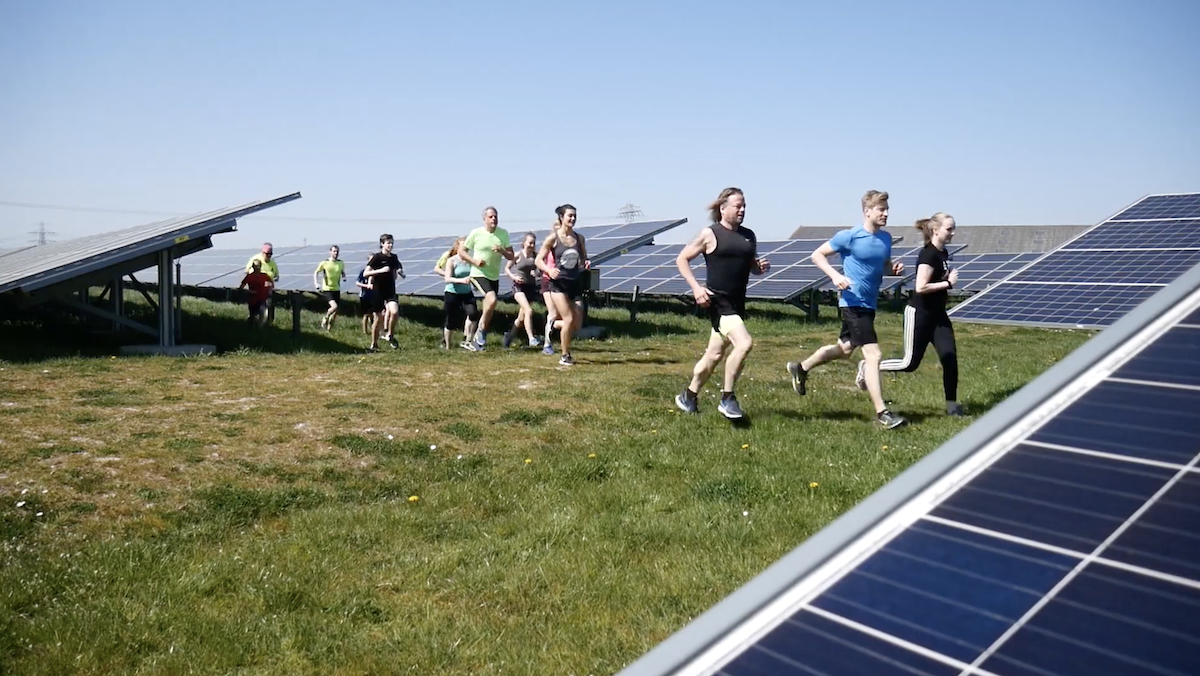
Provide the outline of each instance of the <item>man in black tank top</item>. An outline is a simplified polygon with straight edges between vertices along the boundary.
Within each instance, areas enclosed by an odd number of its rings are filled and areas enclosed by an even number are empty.
[[[770,263],[756,256],[756,237],[752,231],[742,226],[745,214],[745,197],[740,189],[733,187],[724,189],[709,208],[713,223],[684,248],[676,260],[681,274],[690,286],[698,306],[708,309],[712,330],[706,351],[694,367],[691,382],[675,399],[677,406],[686,413],[698,412],[698,393],[723,357],[726,361],[721,400],[717,410],[728,419],[739,419],[745,416],[737,401],[734,389],[745,359],[752,347],[752,339],[744,324],[746,292],[750,273],[763,274],[769,270]],[[706,281],[702,286],[696,279],[691,269],[691,261],[703,253],[706,264]]]

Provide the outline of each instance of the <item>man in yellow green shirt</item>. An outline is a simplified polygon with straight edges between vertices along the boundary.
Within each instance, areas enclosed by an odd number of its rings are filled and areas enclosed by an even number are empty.
[[[331,330],[338,313],[340,298],[340,283],[346,279],[343,261],[339,260],[339,247],[335,245],[329,249],[329,258],[320,262],[314,272],[314,285],[317,289],[320,297],[328,302],[329,307],[321,322],[321,328]]]
[[[484,225],[470,232],[461,247],[470,253],[460,252],[460,256],[471,264],[471,283],[483,296],[482,312],[474,343],[480,350],[486,347],[486,332],[489,327],[496,303],[499,286],[501,259],[513,260],[514,254],[507,231],[498,226],[498,211],[489,205],[483,212]]]

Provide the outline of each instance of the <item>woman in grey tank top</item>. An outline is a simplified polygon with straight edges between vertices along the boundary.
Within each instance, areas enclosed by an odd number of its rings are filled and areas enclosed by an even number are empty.
[[[503,338],[503,347],[508,348],[520,328],[524,328],[530,347],[535,348],[540,346],[533,327],[533,311],[531,303],[538,292],[536,258],[536,236],[531,232],[524,236],[520,250],[515,254],[514,258],[506,263],[505,272],[513,282],[513,297],[520,307],[513,325]]]

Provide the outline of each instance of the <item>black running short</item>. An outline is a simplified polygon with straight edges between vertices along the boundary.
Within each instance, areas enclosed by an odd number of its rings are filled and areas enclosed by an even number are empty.
[[[377,293],[372,295],[372,303],[371,307],[372,311],[376,313],[385,311],[388,302],[398,302],[397,296],[393,294],[383,294]]]
[[[498,293],[499,287],[499,280],[492,280],[485,277],[473,277],[470,278],[472,284],[479,292],[485,296],[491,293]]]
[[[582,278],[568,278],[560,275],[560,278],[549,280],[549,291],[553,293],[558,293],[566,295],[570,301],[576,301],[582,294]]]
[[[708,308],[710,322],[714,331],[721,333],[721,316],[736,315],[745,319],[745,297],[739,299],[722,293],[711,293]]]
[[[515,284],[513,289],[514,293],[524,293],[529,300],[533,300],[537,298],[539,290],[537,284],[533,282]]]
[[[858,347],[869,344],[878,344],[878,339],[874,328],[875,310],[863,307],[841,307],[842,325],[839,341],[843,343],[848,343],[853,347]]]
[[[321,291],[318,295],[327,302],[331,301],[340,303],[341,297],[340,290],[332,290],[328,291]]]

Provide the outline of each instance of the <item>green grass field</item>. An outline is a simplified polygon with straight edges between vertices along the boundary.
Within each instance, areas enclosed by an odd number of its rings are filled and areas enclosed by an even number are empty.
[[[532,350],[438,351],[440,305],[406,302],[398,336],[404,349],[365,356],[366,338],[347,317],[330,333],[317,331],[318,314],[306,313],[303,339],[293,342],[284,326],[253,333],[242,324],[243,307],[186,298],[184,328],[187,342],[215,342],[228,350],[220,356],[194,358],[111,358],[112,347],[15,323],[0,325],[0,547],[0,674],[128,673],[133,674],[609,674],[622,668],[973,421],[943,416],[940,370],[932,350],[917,374],[884,377],[885,398],[914,424],[888,432],[873,427],[869,400],[853,386],[854,363],[838,362],[817,370],[803,399],[792,392],[783,364],[831,341],[839,331],[832,308],[822,308],[824,321],[807,324],[796,309],[755,307],[748,325],[757,340],[738,390],[751,424],[735,428],[715,413],[716,378],[701,396],[702,415],[683,417],[672,403],[707,340],[707,321],[681,312],[643,312],[635,325],[623,309],[595,309],[592,320],[611,329],[609,341],[579,343],[571,370]],[[1091,333],[958,325],[962,400],[972,413],[985,412],[1088,339]],[[900,315],[884,312],[878,324],[886,357],[900,348]],[[506,328],[514,307],[502,306]]]

